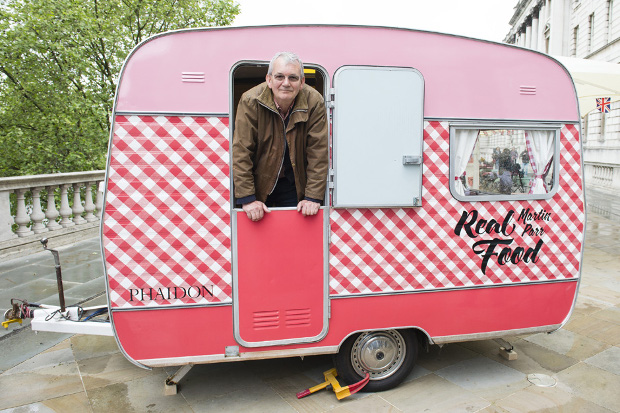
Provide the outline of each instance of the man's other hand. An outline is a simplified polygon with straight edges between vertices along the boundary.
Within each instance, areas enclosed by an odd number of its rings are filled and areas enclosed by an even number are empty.
[[[303,200],[299,202],[297,207],[297,211],[302,213],[302,215],[306,216],[310,216],[315,215],[319,212],[320,204],[312,201],[307,200]]]
[[[255,201],[242,206],[243,211],[246,213],[248,218],[254,222],[259,221],[264,217],[264,213],[269,213],[271,212],[267,206],[263,202],[259,201]]]

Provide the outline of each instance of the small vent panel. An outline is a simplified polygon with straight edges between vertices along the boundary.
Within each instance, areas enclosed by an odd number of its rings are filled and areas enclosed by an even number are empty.
[[[283,311],[284,317],[283,326],[287,328],[305,327],[309,327],[311,323],[312,312],[310,308],[303,308],[301,309],[291,309]],[[282,327],[281,322],[280,311],[276,310],[271,311],[259,311],[253,313],[253,329],[257,330],[276,329]]]
[[[304,308],[306,309],[301,309],[287,310],[286,312],[285,321],[286,327],[305,327],[310,326],[311,320],[311,308]]]
[[[537,91],[537,90],[536,86],[520,86],[520,94],[523,95],[536,95]]]
[[[280,321],[279,311],[261,311],[253,313],[253,328],[256,330],[261,330],[278,328]]]
[[[182,72],[181,75],[182,82],[191,83],[204,83],[205,81],[205,73],[203,72]]]

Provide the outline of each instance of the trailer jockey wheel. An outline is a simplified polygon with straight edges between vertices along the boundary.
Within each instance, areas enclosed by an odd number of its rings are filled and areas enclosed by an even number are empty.
[[[418,344],[414,332],[410,330],[389,330],[385,331],[378,331],[364,332],[348,338],[341,347],[335,358],[335,363],[338,374],[348,383],[359,382],[368,371],[371,380],[361,391],[370,392],[390,389],[401,383],[410,373],[417,358]]]

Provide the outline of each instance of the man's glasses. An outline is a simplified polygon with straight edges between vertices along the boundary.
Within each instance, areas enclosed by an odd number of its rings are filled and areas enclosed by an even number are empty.
[[[275,80],[279,82],[282,82],[288,77],[282,74],[275,74],[277,75],[272,75],[272,76]],[[300,79],[300,77],[296,75],[290,75],[289,74],[288,79],[290,83],[295,83],[299,81]]]

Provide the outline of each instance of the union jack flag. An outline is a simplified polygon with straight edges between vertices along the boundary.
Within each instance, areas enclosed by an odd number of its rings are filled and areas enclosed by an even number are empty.
[[[596,98],[597,105],[597,109],[601,112],[605,113],[609,113],[610,111],[610,106],[611,102],[609,97],[605,97],[603,98]]]

